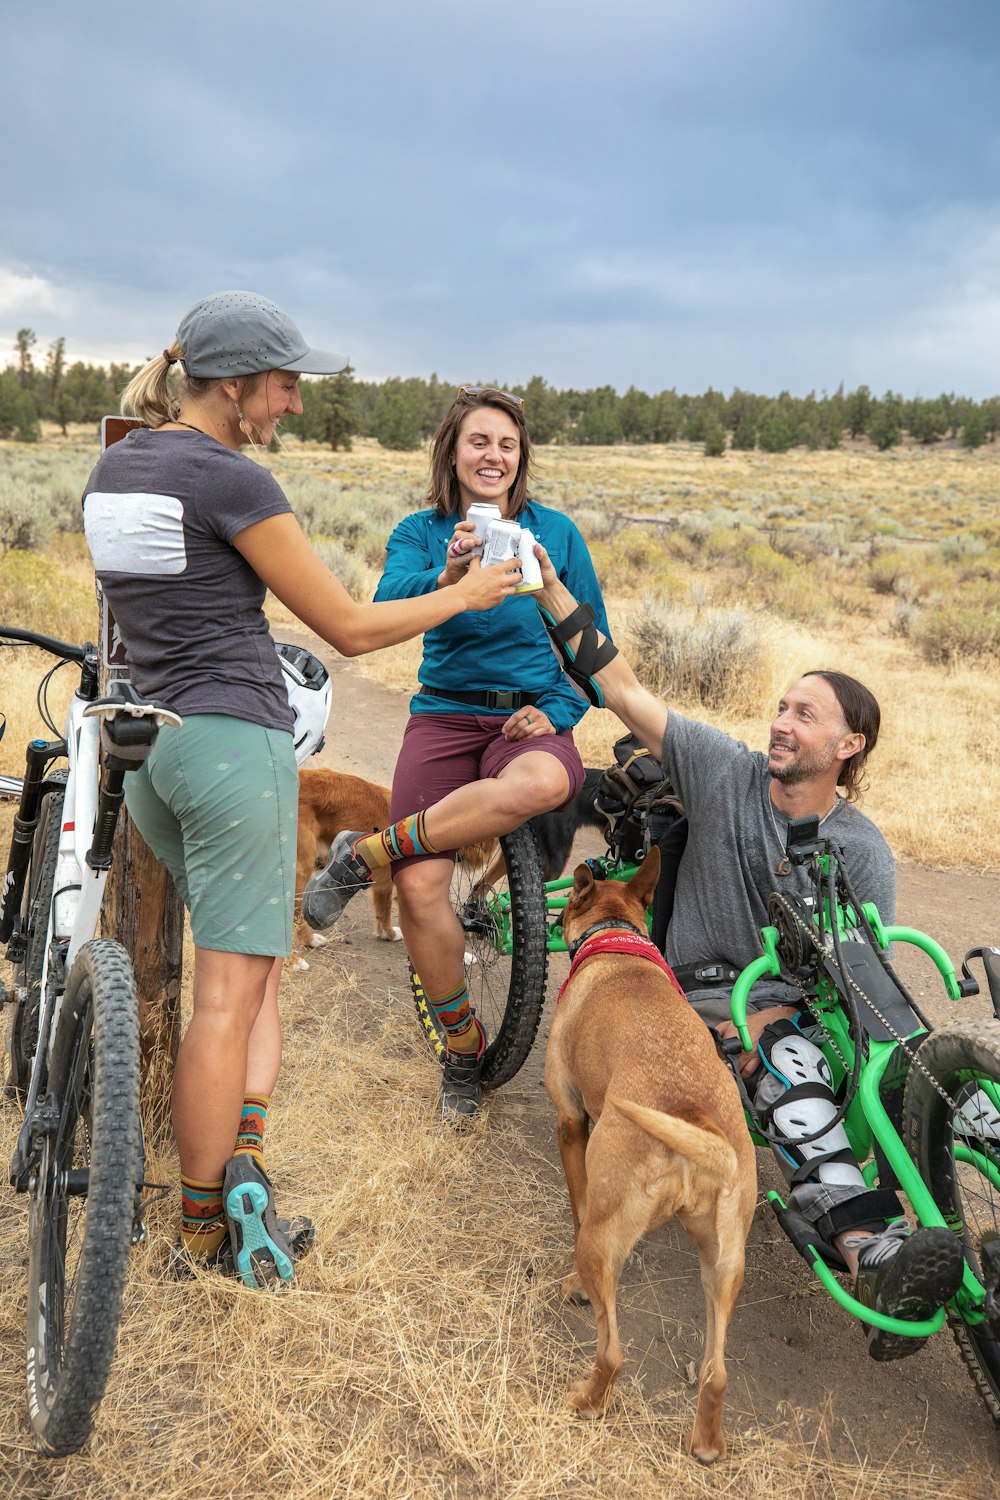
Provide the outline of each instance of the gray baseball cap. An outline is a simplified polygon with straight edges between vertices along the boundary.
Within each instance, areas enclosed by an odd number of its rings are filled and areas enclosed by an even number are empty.
[[[310,347],[290,317],[276,304],[260,295],[243,291],[227,291],[212,295],[195,304],[183,317],[176,335],[182,351],[181,362],[188,375],[197,378],[229,378],[272,370],[292,370],[306,374],[329,375],[340,373],[348,366],[348,358]]]

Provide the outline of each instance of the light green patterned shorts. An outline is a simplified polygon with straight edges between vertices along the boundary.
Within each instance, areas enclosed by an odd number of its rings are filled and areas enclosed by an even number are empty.
[[[143,838],[170,873],[190,914],[194,942],[203,949],[244,954],[286,956],[291,948],[296,860],[298,777],[291,734],[224,715],[190,715],[180,729],[162,728],[148,761],[126,777],[126,805]]]

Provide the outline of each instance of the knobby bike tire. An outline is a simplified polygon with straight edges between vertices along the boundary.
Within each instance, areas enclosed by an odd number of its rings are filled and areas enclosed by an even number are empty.
[[[1000,1170],[1000,1141],[982,1134],[978,1138],[967,1123],[955,1132],[955,1112],[914,1065],[908,1075],[904,1099],[905,1136],[910,1151],[945,1220],[962,1234],[966,1260],[981,1281],[985,1279],[979,1251],[985,1238],[996,1234],[1000,1223],[1000,1192],[976,1166],[955,1159],[956,1140],[972,1147]],[[976,1093],[976,1078],[1000,1083],[1000,1020],[965,1022],[935,1030],[920,1046],[918,1058],[960,1107]],[[1000,1424],[1000,1341],[985,1324],[966,1324],[949,1309],[949,1326],[972,1379],[994,1421]]]
[[[53,791],[44,798],[35,834],[22,908],[22,918],[26,943],[24,960],[14,967],[14,1000],[8,1045],[6,1091],[23,1105],[38,1037],[42,973],[47,942],[64,798],[62,791]]]
[[[484,847],[484,859],[459,858],[451,883],[451,902],[466,935],[466,971],[471,1005],[488,1035],[482,1073],[483,1085],[493,1089],[513,1079],[530,1053],[541,1019],[545,996],[547,969],[546,916],[544,884],[533,832],[526,824],[499,839],[506,871],[484,888],[481,882],[496,844]],[[428,1043],[441,1061],[445,1055],[445,1036],[427,1004],[418,975],[411,969],[411,988],[419,1020]],[[511,940],[511,954],[500,953],[500,932],[492,905],[509,893]]]
[[[47,1102],[53,1106],[53,1129],[41,1137],[30,1191],[27,1332],[27,1392],[29,1420],[38,1449],[53,1458],[78,1451],[90,1433],[96,1409],[103,1396],[113,1358],[130,1245],[139,1140],[139,1038],[134,983],[128,956],[117,942],[101,939],[84,944],[71,970],[57,1023],[48,1080]],[[71,1170],[83,1192],[72,1192]]]

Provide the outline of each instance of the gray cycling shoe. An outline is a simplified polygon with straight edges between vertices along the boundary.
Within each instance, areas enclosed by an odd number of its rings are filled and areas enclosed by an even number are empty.
[[[907,1321],[926,1321],[955,1294],[963,1278],[964,1259],[960,1243],[952,1232],[942,1227],[920,1228],[911,1234],[909,1224],[899,1219],[881,1234],[868,1238],[859,1250],[855,1295],[864,1305],[884,1314]],[[865,1326],[869,1356],[881,1362],[902,1358],[915,1353],[927,1340]]]
[[[179,1238],[172,1244],[168,1255],[167,1272],[173,1279],[181,1281],[195,1280],[199,1272],[215,1272],[226,1277],[240,1279],[230,1239],[227,1237],[214,1253],[201,1257],[193,1255],[186,1249]],[[316,1233],[314,1222],[306,1216],[300,1215],[289,1220],[277,1219],[277,1227],[289,1244],[293,1261],[297,1263],[307,1255],[315,1243]]]
[[[475,1053],[467,1053],[451,1050],[446,1050],[438,1101],[438,1111],[443,1118],[456,1125],[464,1124],[478,1113],[482,1102],[481,1074],[486,1042],[485,1032],[481,1024],[475,1020],[479,1036],[479,1046]]]
[[[248,1286],[269,1289],[281,1283],[290,1284],[294,1279],[294,1257],[287,1235],[276,1215],[270,1179],[248,1153],[234,1155],[226,1165],[223,1186],[223,1205],[228,1223],[230,1241],[237,1276]]]
[[[361,832],[343,831],[334,838],[326,867],[310,879],[303,891],[301,908],[304,919],[314,930],[327,930],[338,920],[351,897],[371,883],[373,872],[354,851],[355,842],[367,836]]]

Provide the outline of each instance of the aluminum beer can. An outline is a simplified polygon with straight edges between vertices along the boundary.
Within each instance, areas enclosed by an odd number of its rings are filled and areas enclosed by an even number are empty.
[[[469,506],[465,519],[474,523],[475,535],[480,543],[485,541],[487,525],[492,521],[502,519],[502,514],[499,507],[489,503],[476,503]]]
[[[490,520],[487,527],[481,566],[486,567],[519,557],[519,545],[521,534],[521,527],[514,522],[502,520]]]
[[[535,537],[529,528],[521,528],[518,552],[521,564],[522,582],[513,590],[517,595],[540,590],[543,586],[540,563],[534,553]]]

